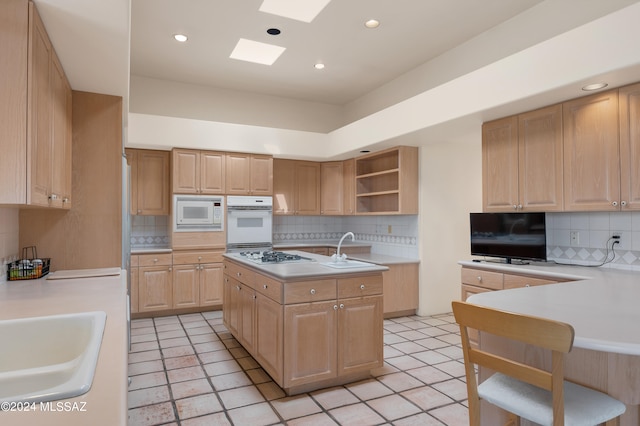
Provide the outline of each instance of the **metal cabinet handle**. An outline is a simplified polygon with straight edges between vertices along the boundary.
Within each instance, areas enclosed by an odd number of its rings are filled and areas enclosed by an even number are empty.
[[[361,290],[364,290],[365,289],[365,285],[363,284],[361,284],[360,287]]]
[[[311,289],[310,292],[310,294],[314,295],[316,294],[316,290],[315,289]]]

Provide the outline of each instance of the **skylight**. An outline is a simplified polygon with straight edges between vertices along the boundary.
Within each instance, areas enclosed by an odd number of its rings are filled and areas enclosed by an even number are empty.
[[[240,60],[267,65],[272,65],[287,48],[241,38],[230,55],[230,58]]]
[[[268,13],[308,23],[312,22],[315,18],[331,0],[264,0],[259,9],[262,12]]]

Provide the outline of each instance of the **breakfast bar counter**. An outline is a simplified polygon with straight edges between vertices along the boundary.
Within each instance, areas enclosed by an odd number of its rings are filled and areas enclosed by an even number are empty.
[[[640,326],[640,310],[637,305],[640,298],[640,275],[638,271],[558,265],[514,265],[468,262],[459,262],[461,266],[507,273],[518,273],[574,281],[480,293],[467,298],[467,302],[513,312],[547,318],[571,324],[575,331],[574,347],[567,357],[566,376],[571,380],[601,390],[623,401],[627,406],[627,412],[622,416],[620,424],[637,426],[640,422]],[[481,335],[480,346],[488,344],[488,336]]]

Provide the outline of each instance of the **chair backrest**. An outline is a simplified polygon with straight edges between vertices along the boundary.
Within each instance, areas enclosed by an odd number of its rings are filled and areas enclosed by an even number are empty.
[[[474,365],[482,366],[547,390],[552,392],[554,425],[562,425],[564,420],[563,371],[564,355],[570,351],[573,345],[574,333],[573,327],[569,324],[542,318],[508,312],[457,301],[453,301],[452,305],[454,316],[460,327],[466,374],[469,405],[470,425],[480,425],[479,399]],[[467,327],[498,336],[550,350],[552,355],[552,366],[550,371],[538,368],[479,349],[471,346]]]

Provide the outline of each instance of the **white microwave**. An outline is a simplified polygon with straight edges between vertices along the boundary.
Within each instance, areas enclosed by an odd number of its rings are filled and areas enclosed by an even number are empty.
[[[224,196],[194,195],[174,195],[173,209],[174,215],[174,232],[219,231],[224,231]]]

